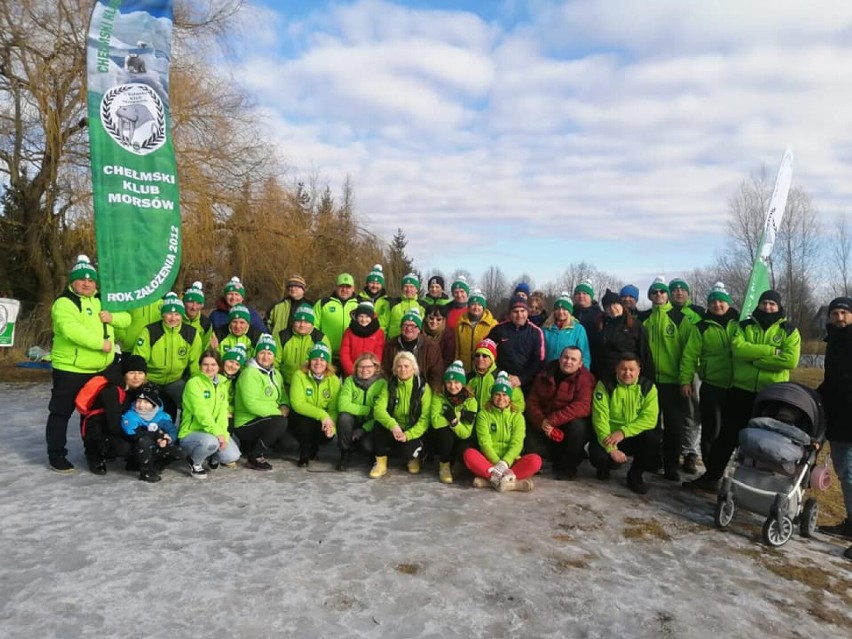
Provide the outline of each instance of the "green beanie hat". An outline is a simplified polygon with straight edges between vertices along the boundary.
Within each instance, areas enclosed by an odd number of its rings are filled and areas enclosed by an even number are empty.
[[[466,384],[466,375],[464,369],[463,364],[460,360],[456,360],[451,364],[449,365],[444,373],[443,378],[443,382],[452,381],[457,381],[463,384]]]
[[[716,282],[708,295],[707,301],[710,302],[718,300],[728,302],[726,303],[731,304],[731,298],[725,287],[724,283],[720,282]]]
[[[375,264],[372,268],[366,279],[366,283],[373,282],[377,282],[384,285],[384,281],[383,268],[381,264]]]
[[[688,283],[684,279],[680,278],[674,278],[669,282],[668,287],[670,291],[676,288],[680,288],[685,290],[689,293],[691,289],[690,288]]]
[[[243,344],[237,344],[226,349],[222,357],[223,361],[233,360],[238,362],[242,367],[245,363],[247,354],[246,355],[246,350]]]
[[[241,304],[236,304],[229,310],[228,317],[229,322],[235,319],[244,319],[246,322],[251,323],[251,318],[249,309],[245,305]]]
[[[409,284],[413,285],[416,289],[420,290],[420,283],[419,279],[415,273],[409,273],[403,277],[401,282],[402,286]]]
[[[245,290],[243,285],[239,277],[233,276],[226,285],[224,289],[224,294],[232,292],[236,292],[245,298]]]
[[[475,289],[469,296],[468,301],[468,305],[477,303],[481,305],[485,308],[487,307],[487,299],[484,293],[479,289]]]
[[[184,303],[178,298],[177,294],[173,292],[169,292],[163,297],[161,309],[161,316],[171,312],[175,312],[180,313],[183,317],[185,314],[185,310]]]
[[[277,353],[277,346],[272,335],[264,333],[260,335],[254,350],[255,356],[261,351],[266,350],[270,351],[274,354]]]
[[[458,289],[463,289],[466,293],[470,294],[470,288],[464,276],[460,276],[451,284],[451,291]]]
[[[660,290],[665,291],[668,295],[669,289],[665,282],[664,278],[659,275],[649,287],[648,292],[648,296],[650,300],[651,294],[655,291]]]
[[[326,344],[322,342],[317,342],[313,344],[313,345],[308,355],[309,360],[318,358],[322,358],[327,362],[331,362],[331,354],[330,350]]]
[[[568,310],[569,313],[573,314],[573,304],[572,299],[570,295],[567,291],[563,291],[558,299],[554,303],[554,308],[562,308]]]
[[[400,325],[406,322],[412,322],[416,324],[418,328],[422,329],[423,320],[421,316],[418,308],[412,308],[404,314],[401,320]]]
[[[87,255],[80,255],[76,258],[76,262],[70,271],[68,279],[69,283],[78,280],[83,280],[88,279],[97,282],[98,276],[96,269],[91,263]]]
[[[573,293],[575,294],[583,292],[588,294],[592,298],[594,298],[594,290],[592,284],[590,280],[582,280],[574,289]]]
[[[512,387],[508,375],[505,371],[500,371],[497,375],[494,382],[490,390],[490,394],[493,395],[499,392],[503,392],[511,397],[512,393]]]
[[[184,302],[196,302],[203,305],[205,301],[202,284],[199,280],[193,283],[192,286],[185,291],[184,296]]]
[[[312,306],[305,304],[301,304],[296,310],[293,317],[294,322],[297,321],[304,321],[313,324],[315,323],[315,316]]]

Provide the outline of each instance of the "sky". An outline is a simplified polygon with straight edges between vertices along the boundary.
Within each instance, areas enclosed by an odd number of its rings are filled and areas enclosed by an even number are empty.
[[[728,200],[742,181],[764,169],[772,182],[786,146],[795,152],[793,184],[806,190],[825,220],[849,213],[852,149],[852,4],[846,0],[820,2],[819,10],[798,1],[573,0],[415,1],[329,1],[254,0],[243,13],[244,33],[234,61],[236,74],[262,110],[264,125],[295,179],[317,173],[338,192],[347,174],[354,184],[356,211],[370,228],[389,240],[398,227],[406,232],[409,253],[425,276],[436,269],[448,274],[461,266],[478,278],[489,266],[499,266],[510,280],[525,272],[540,286],[556,281],[570,263],[583,261],[645,287],[658,273],[669,278],[709,264],[724,247]]]

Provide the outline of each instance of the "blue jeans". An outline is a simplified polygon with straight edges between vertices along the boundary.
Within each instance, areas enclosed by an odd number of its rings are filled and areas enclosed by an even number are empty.
[[[847,515],[847,519],[852,520],[852,442],[830,441],[830,451],[833,465],[840,481],[845,506]]]
[[[206,432],[196,431],[188,434],[184,437],[180,439],[180,446],[188,455],[194,464],[202,464],[206,459],[212,455],[217,454],[221,463],[227,464],[238,461],[240,457],[240,449],[233,437],[230,437],[224,449],[220,451],[218,438],[213,435]]]

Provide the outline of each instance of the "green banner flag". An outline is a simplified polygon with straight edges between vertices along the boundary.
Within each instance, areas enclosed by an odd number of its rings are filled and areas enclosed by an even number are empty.
[[[793,160],[793,154],[792,149],[788,147],[783,156],[776,179],[757,253],[742,306],[740,318],[745,319],[751,315],[755,308],[761,294],[772,287],[769,269],[769,261],[778,228],[783,218],[792,178]]]
[[[89,28],[87,53],[88,107],[93,196],[100,290],[104,308],[115,311],[134,309],[161,298],[172,287],[180,264],[181,250],[181,232],[176,163],[171,136],[168,89],[172,23],[172,0],[100,0],[95,4]]]

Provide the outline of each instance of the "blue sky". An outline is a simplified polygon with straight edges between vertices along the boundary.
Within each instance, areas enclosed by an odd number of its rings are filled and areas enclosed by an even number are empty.
[[[723,244],[728,199],[742,179],[764,166],[773,178],[786,145],[796,152],[793,184],[805,188],[826,219],[847,213],[852,189],[848,161],[852,148],[852,3],[842,0],[821,3],[818,11],[798,1],[734,0],[684,3],[680,0],[523,0],[483,2],[361,0],[311,3],[269,0],[248,5],[236,73],[264,111],[265,124],[295,179],[317,171],[336,191],[347,174],[354,180],[357,213],[388,240],[400,225],[409,239],[409,252],[424,273],[466,267],[476,278],[490,265],[499,265],[510,279],[527,271],[539,286],[557,280],[569,262],[584,261],[644,286],[658,273],[671,277],[710,263]]]

